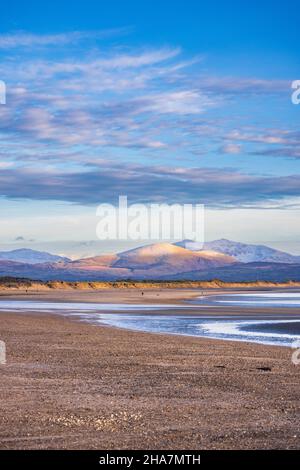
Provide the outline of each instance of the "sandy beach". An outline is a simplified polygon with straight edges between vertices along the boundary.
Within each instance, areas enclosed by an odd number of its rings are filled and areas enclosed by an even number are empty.
[[[0,449],[284,449],[300,449],[299,399],[300,367],[291,363],[291,349],[246,343],[134,332],[103,326],[94,326],[56,315],[9,313],[0,312],[0,339],[7,343],[7,365],[1,365]],[[179,302],[184,298],[193,298],[200,293],[193,291],[151,291],[143,293],[132,291],[94,292],[1,293],[1,298],[35,298],[54,301],[127,302],[139,303],[144,302]]]

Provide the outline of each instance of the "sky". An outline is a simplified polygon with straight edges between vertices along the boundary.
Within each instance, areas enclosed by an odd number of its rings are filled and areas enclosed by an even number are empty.
[[[0,79],[6,84],[6,104],[0,104],[0,249],[28,247],[48,250],[74,257],[93,255],[103,251],[117,251],[132,245],[121,242],[99,242],[96,235],[96,206],[102,203],[117,203],[119,195],[127,195],[129,203],[199,203],[205,205],[205,239],[226,238],[253,243],[264,243],[300,254],[299,230],[300,226],[300,107],[291,103],[291,82],[300,78],[300,57],[298,49],[298,21],[299,1],[232,1],[199,2],[195,0],[151,1],[43,1],[13,1],[1,5],[0,32]]]

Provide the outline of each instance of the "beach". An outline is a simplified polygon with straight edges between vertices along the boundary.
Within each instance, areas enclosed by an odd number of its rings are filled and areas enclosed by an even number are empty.
[[[291,362],[292,349],[288,348],[246,343],[131,331],[99,325],[95,326],[57,315],[49,314],[0,312],[0,339],[5,341],[7,349],[7,364],[1,366],[0,449],[295,449],[300,447],[299,400],[300,367]],[[114,302],[149,303],[172,303],[195,297],[200,293],[190,290],[155,290],[143,293],[139,290],[124,291],[72,292],[2,293],[0,298],[39,299],[55,301]]]

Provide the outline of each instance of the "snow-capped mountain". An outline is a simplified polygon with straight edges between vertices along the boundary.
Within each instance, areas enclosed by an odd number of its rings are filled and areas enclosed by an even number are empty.
[[[30,249],[24,249],[18,249],[10,251],[4,251],[0,252],[0,259],[3,260],[14,261],[14,262],[31,264],[46,263],[53,263],[61,261],[69,261],[68,258],[55,255],[45,252],[38,251]]]
[[[264,245],[256,245],[241,243],[225,239],[222,239],[209,242],[205,242],[202,246],[201,250],[211,250],[234,257],[238,261],[243,263],[262,262],[282,263],[295,264],[300,263],[300,256],[295,256],[288,253],[277,250]],[[199,251],[199,243],[189,240],[185,240],[175,244],[178,246],[189,247],[187,248],[193,251]]]
[[[97,272],[97,270],[103,274],[127,277],[128,278],[159,278],[163,275],[187,272],[194,270],[200,270],[233,264],[237,261],[230,256],[210,251],[195,252],[169,243],[157,243],[140,247],[114,255],[108,256],[99,256],[75,261],[75,262],[65,264],[65,268],[80,270],[85,270],[88,272]]]

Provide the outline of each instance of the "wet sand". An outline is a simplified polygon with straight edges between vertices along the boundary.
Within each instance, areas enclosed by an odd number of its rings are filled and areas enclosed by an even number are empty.
[[[285,323],[283,322],[279,324],[273,323],[275,324],[269,324],[253,325],[246,327],[242,327],[241,329],[245,331],[255,332],[256,331],[260,332],[273,333],[287,334],[294,335],[300,335],[300,319],[299,322],[295,323]]]
[[[0,421],[0,449],[223,449],[300,448],[300,408],[299,401],[300,367],[291,363],[291,349],[254,344],[186,337],[159,335],[129,331],[77,322],[56,315],[0,313],[0,339],[7,343],[7,365],[0,365],[1,380]],[[140,292],[119,293],[96,292],[91,296],[85,293],[66,294],[62,293],[39,294],[39,299],[62,301],[89,301],[120,302],[124,301],[141,303]],[[188,294],[183,291],[175,292],[160,292],[159,303],[170,302],[170,298],[178,302]],[[144,302],[153,302],[158,292],[143,295]],[[189,294],[190,298],[200,293],[194,291]]]
[[[0,299],[23,300],[37,300],[63,302],[87,302],[91,303],[95,302],[106,303],[148,303],[152,304],[153,302],[162,303],[180,303],[186,299],[196,299],[202,292],[194,289],[157,289],[147,289],[143,290],[137,289],[126,289],[80,290],[62,290],[56,289],[45,291],[31,291],[20,290],[14,291],[0,290]],[[213,294],[213,290],[207,290],[206,294],[209,295]]]

